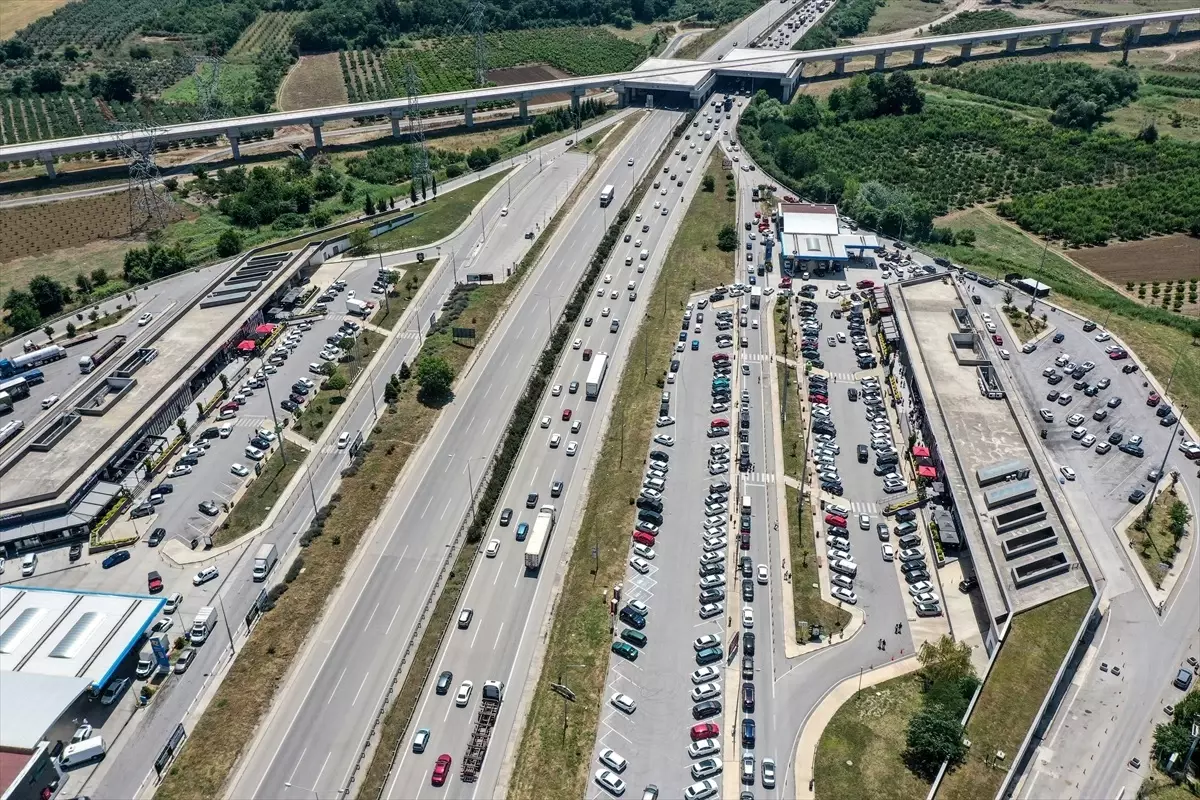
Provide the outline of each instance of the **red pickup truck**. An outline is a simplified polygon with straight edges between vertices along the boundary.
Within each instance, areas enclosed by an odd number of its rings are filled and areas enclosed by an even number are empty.
[[[164,586],[163,581],[159,573],[155,571],[148,572],[148,591],[152,594],[157,593],[162,591]]]

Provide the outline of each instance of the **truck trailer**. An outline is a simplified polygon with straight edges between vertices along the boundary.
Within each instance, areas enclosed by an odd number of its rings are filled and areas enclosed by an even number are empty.
[[[463,761],[460,777],[464,783],[470,783],[475,781],[482,766],[502,701],[505,685],[502,681],[489,680],[484,683],[481,694],[480,706]]]
[[[525,566],[527,570],[537,570],[541,565],[545,550],[556,521],[556,508],[552,505],[543,505],[539,510],[532,527],[527,543],[525,555]]]
[[[602,352],[594,357],[593,362],[586,380],[585,389],[585,396],[587,400],[596,400],[605,377],[609,359],[609,354]]]
[[[101,365],[122,347],[127,340],[127,335],[117,335],[90,354],[80,357],[78,364],[81,373],[86,374]]]
[[[264,582],[271,571],[278,561],[278,551],[276,545],[272,543],[263,543],[259,548],[254,557],[252,572],[252,577],[255,582]]]
[[[10,359],[0,359],[0,377],[8,378],[14,376],[43,365],[67,357],[67,352],[64,347],[57,345],[50,345]]]

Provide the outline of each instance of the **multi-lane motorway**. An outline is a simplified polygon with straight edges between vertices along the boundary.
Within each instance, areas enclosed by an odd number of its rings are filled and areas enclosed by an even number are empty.
[[[467,508],[471,465],[479,472],[498,441],[525,380],[512,377],[526,374],[545,341],[551,319],[558,316],[604,229],[604,218],[591,203],[582,203],[571,212],[534,272],[529,276],[464,380],[456,388],[457,399],[447,408],[381,515],[346,579],[346,590],[339,594],[279,697],[262,733],[245,759],[231,792],[232,796],[274,798],[334,796],[347,785],[370,725],[414,629],[414,624]],[[653,151],[675,122],[672,114],[652,115],[624,139],[614,160],[602,167],[592,185],[612,184],[627,195],[637,175],[623,160],[630,155]],[[516,214],[519,204],[538,200],[515,198],[508,216]],[[571,151],[559,161],[582,160],[586,157]]]
[[[133,798],[150,774],[158,748],[182,718],[188,726],[195,723],[189,712],[213,670],[227,660],[229,640],[224,626],[218,626],[187,673],[169,680],[137,722],[136,736],[120,736],[108,757],[85,786],[89,795],[106,798]],[[543,217],[544,208],[582,175],[587,158],[570,150],[561,141],[543,149],[540,171],[536,158],[513,175],[513,198],[519,201],[503,219],[500,210],[509,204],[507,189],[496,193],[476,211],[476,219],[486,223],[489,240],[502,241],[508,237],[519,241]],[[405,361],[410,361],[417,346],[416,319],[426,320],[439,309],[454,280],[448,262],[451,254],[473,248],[481,235],[480,225],[473,223],[442,246],[443,260],[403,319],[370,378],[382,382]],[[204,587],[209,590],[184,592],[196,604],[218,597],[223,611],[237,637],[240,623],[262,587],[250,581],[247,553],[253,546],[249,544],[217,560],[223,579]],[[274,541],[287,558],[296,541],[295,532],[304,530],[313,514],[312,497],[306,487],[292,494],[276,517],[275,524],[258,541]],[[305,483],[310,480],[319,505],[333,490],[346,456],[329,442],[316,450],[306,468]],[[348,402],[336,430],[364,431],[378,411],[372,403],[384,395],[362,390]],[[251,406],[265,418],[270,417],[264,406]],[[296,376],[288,369],[284,386],[289,385]],[[584,131],[597,130],[611,122],[607,120]],[[375,265],[363,264],[364,269],[373,270]]]

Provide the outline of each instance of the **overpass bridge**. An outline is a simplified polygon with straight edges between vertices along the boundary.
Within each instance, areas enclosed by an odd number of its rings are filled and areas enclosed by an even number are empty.
[[[422,95],[412,102],[406,97],[309,109],[167,125],[145,132],[110,132],[0,147],[0,161],[41,160],[50,176],[54,178],[54,159],[68,154],[116,150],[119,143],[148,148],[152,139],[158,143],[222,135],[228,137],[234,157],[239,157],[239,139],[249,133],[288,126],[310,125],[317,148],[323,146],[322,127],[329,122],[360,117],[391,117],[393,136],[401,136],[400,121],[411,113],[413,107],[421,111],[463,108],[467,127],[473,126],[473,113],[480,104],[517,102],[522,120],[528,118],[528,103],[544,95],[568,93],[574,105],[591,89],[615,90],[623,104],[641,101],[652,102],[654,94],[686,99],[698,108],[721,77],[747,80],[758,85],[774,85],[787,98],[795,91],[806,64],[832,63],[836,74],[841,74],[852,59],[874,56],[876,69],[884,69],[888,55],[910,52],[914,64],[922,64],[926,53],[933,48],[958,47],[963,58],[969,58],[975,46],[1002,42],[1007,52],[1017,53],[1020,41],[1046,36],[1052,49],[1067,43],[1072,36],[1089,35],[1091,44],[1099,44],[1105,31],[1128,29],[1135,44],[1146,25],[1165,24],[1169,35],[1177,35],[1185,22],[1200,20],[1200,8],[1113,17],[1076,20],[897,41],[805,51],[761,51],[736,48],[719,61],[691,61],[651,58],[632,71]]]

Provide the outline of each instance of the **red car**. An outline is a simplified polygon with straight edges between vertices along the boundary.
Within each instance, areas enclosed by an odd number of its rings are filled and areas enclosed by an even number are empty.
[[[1003,340],[1001,336],[997,334],[993,334],[992,337],[993,342],[997,345],[1003,345]]]
[[[725,353],[717,353],[712,355],[711,359],[713,363],[728,362],[730,359],[729,355]]]
[[[790,289],[792,286],[792,279],[786,276],[781,278],[779,283],[781,289]]]
[[[719,737],[719,726],[714,723],[709,722],[693,725],[690,731],[691,741],[697,741]]]
[[[589,349],[583,349],[582,357],[584,361],[590,361],[592,356],[592,351],[589,347]]]
[[[1128,356],[1127,352],[1123,350],[1118,350],[1112,352],[1108,354],[1110,360],[1119,360],[1127,358]]]
[[[762,215],[760,211],[755,211],[754,214],[755,219],[760,219]]]
[[[864,279],[857,282],[856,286],[858,289],[873,288],[875,284],[872,279]]]
[[[741,550],[750,550],[750,533],[746,532],[740,533],[740,543],[739,545]]]
[[[847,522],[846,518],[840,516],[832,513],[826,513],[824,520],[827,525],[842,527],[846,527]]]
[[[434,769],[432,773],[431,782],[433,786],[442,786],[446,781],[449,774],[452,761],[452,757],[448,754],[442,754],[437,759]]]
[[[1149,395],[1146,402],[1147,405],[1152,407],[1156,406],[1160,403],[1161,399],[1160,395],[1156,392],[1151,391]]]
[[[724,418],[716,418],[711,421],[711,427],[718,428],[725,428],[729,426],[729,420]]]
[[[570,421],[572,414],[572,410],[568,408],[562,410],[562,421]]]
[[[655,543],[655,536],[649,533],[642,531],[635,531],[632,536],[634,541],[648,547],[653,547]]]

